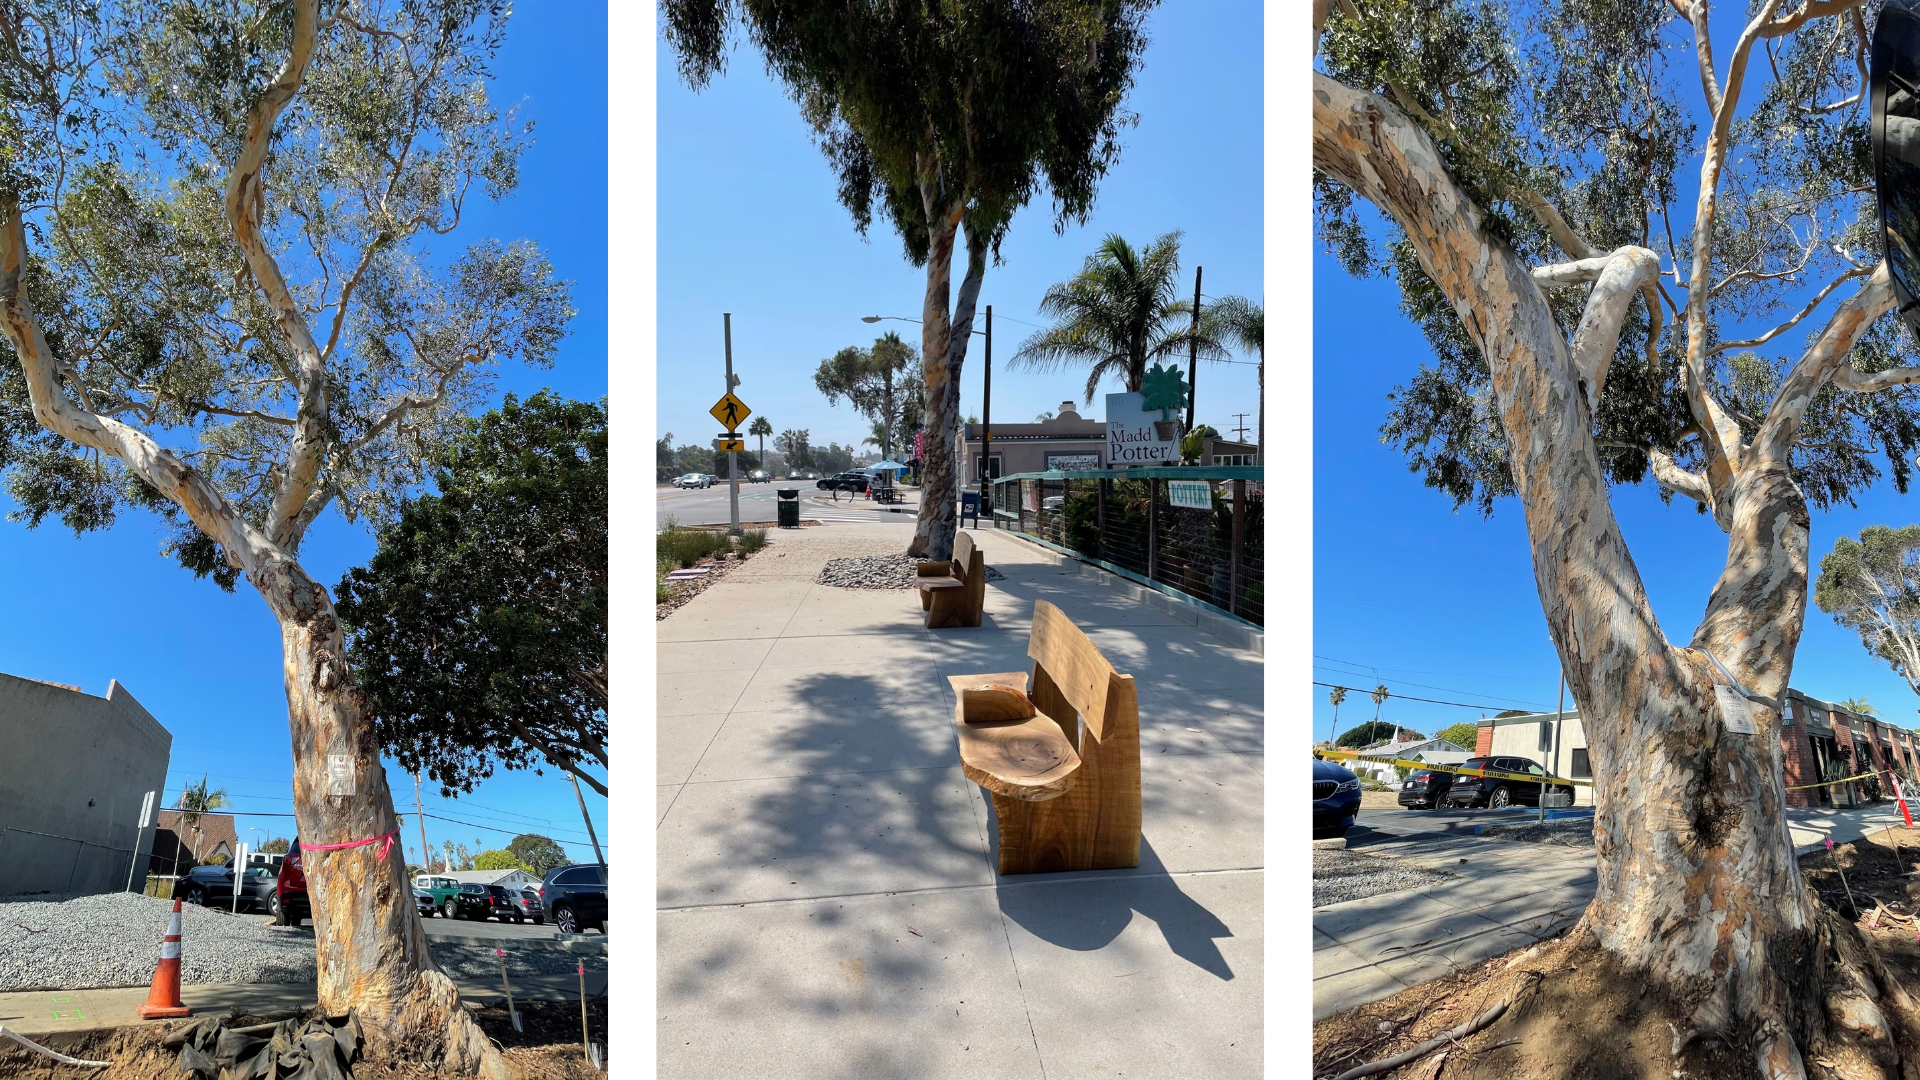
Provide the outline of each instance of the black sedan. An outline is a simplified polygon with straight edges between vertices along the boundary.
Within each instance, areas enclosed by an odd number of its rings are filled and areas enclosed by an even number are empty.
[[[1438,809],[1445,801],[1454,779],[1454,773],[1424,769],[1413,769],[1402,782],[1397,799],[1399,805],[1419,809]]]
[[[1447,806],[1503,808],[1516,805],[1540,806],[1542,792],[1563,794],[1571,801],[1573,786],[1554,782],[1563,779],[1546,772],[1539,764],[1524,758],[1508,756],[1487,756],[1468,759],[1460,767],[1540,778],[1534,782],[1514,779],[1509,776],[1480,776],[1456,775],[1445,797]]]

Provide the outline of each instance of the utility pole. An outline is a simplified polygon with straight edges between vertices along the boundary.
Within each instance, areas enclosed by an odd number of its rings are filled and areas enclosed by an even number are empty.
[[[741,536],[739,502],[739,487],[737,471],[737,454],[729,449],[728,454],[730,501],[730,535]],[[738,383],[733,373],[731,351],[730,313],[723,313],[723,330],[725,342],[726,387],[725,392],[730,394]]]
[[[1247,428],[1244,424],[1244,417],[1249,414],[1242,412],[1231,414],[1241,422],[1234,427],[1237,437],[1237,441],[1244,442],[1244,434]]]
[[[991,519],[992,499],[990,440],[991,396],[991,356],[993,309],[990,303],[985,309],[985,342],[983,400],[980,477],[981,504]]]
[[[1202,267],[1196,266],[1195,288],[1190,333],[1190,348],[1188,380],[1189,401],[1186,431],[1194,430],[1195,423],[1195,410],[1197,406],[1197,388],[1195,384],[1197,373],[1197,357],[1198,323],[1200,315]]]
[[[605,866],[605,860],[598,843],[596,835],[581,792],[577,778],[572,771],[568,771],[567,776],[573,786],[588,833],[596,854],[596,860],[600,865]]]
[[[422,870],[430,872],[431,850],[428,846],[424,822],[424,811],[421,801],[419,781],[419,775],[416,771],[413,777],[416,796],[416,808],[422,847]]]

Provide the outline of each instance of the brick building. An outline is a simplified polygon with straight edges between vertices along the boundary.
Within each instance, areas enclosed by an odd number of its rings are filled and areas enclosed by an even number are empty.
[[[1850,712],[1832,703],[1789,689],[1781,733],[1785,785],[1788,789],[1813,784],[1830,775],[1850,776],[1869,771],[1897,771],[1905,784],[1907,777],[1920,777],[1920,753],[1915,732],[1871,716]],[[1475,753],[1520,756],[1537,762],[1556,775],[1576,779],[1592,779],[1584,729],[1577,711],[1551,712],[1479,720]],[[1786,791],[1788,806],[1857,806],[1864,797],[1859,782],[1833,786]],[[1592,803],[1592,787],[1577,787],[1575,801],[1583,806]]]

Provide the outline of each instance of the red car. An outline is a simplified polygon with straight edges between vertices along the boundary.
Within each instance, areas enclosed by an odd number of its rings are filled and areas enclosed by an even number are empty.
[[[280,868],[271,904],[271,911],[276,925],[297,926],[311,915],[298,838],[291,843],[289,851]]]

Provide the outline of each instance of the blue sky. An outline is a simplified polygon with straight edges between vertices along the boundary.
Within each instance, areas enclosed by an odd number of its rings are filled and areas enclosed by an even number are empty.
[[[73,685],[100,696],[116,678],[174,735],[165,805],[176,805],[181,786],[206,774],[234,798],[241,840],[257,844],[263,835],[290,835],[291,819],[258,815],[291,812],[291,758],[278,631],[261,598],[243,581],[228,595],[157,554],[165,535],[152,516],[126,511],[112,530],[76,538],[55,522],[36,530],[0,521],[0,563],[9,567],[10,587],[0,602],[0,672]],[[499,205],[470,203],[459,239],[532,238],[546,249],[559,274],[572,282],[576,315],[553,370],[510,368],[500,372],[499,392],[531,393],[547,386],[577,398],[599,398],[607,393],[605,5],[599,3],[551,0],[516,8],[495,73],[494,98],[502,104],[516,103],[537,125],[534,144],[521,161],[521,185],[512,198]],[[433,784],[423,786],[427,812],[473,824],[428,820],[429,841],[501,846],[517,831],[537,831],[563,842],[575,858],[592,858],[573,790],[551,769],[545,777],[504,772],[455,801],[441,800]],[[330,588],[373,552],[367,531],[331,513],[316,524],[301,556],[306,569]],[[413,859],[419,845],[410,778],[391,765],[387,775],[406,818],[403,839]],[[606,801],[583,787],[603,846],[607,843]]]
[[[676,444],[707,441],[720,430],[706,411],[723,389],[722,311],[731,311],[738,395],[778,429],[807,428],[814,443],[859,444],[870,425],[846,407],[832,408],[811,383],[819,361],[848,345],[868,345],[887,327],[918,345],[918,327],[907,323],[862,324],[861,315],[919,316],[925,276],[906,262],[896,235],[877,222],[863,242],[835,197],[835,181],[792,102],[767,77],[757,52],[739,46],[727,73],[697,95],[680,82],[669,47],[658,45],[658,160],[659,213],[659,327],[658,432],[673,432]],[[1170,230],[1183,229],[1183,296],[1191,293],[1194,264],[1204,266],[1203,295],[1262,295],[1261,6],[1249,0],[1163,5],[1151,15],[1144,67],[1128,103],[1141,122],[1124,134],[1124,155],[1104,181],[1088,223],[1056,236],[1047,199],[1039,198],[1016,218],[1003,248],[1005,264],[987,269],[979,302],[995,306],[994,420],[1025,423],[1067,399],[1081,403],[1085,371],[1036,374],[1008,371],[1004,360],[1045,322],[1035,310],[1046,286],[1071,276],[1108,232],[1117,232],[1139,247]],[[1255,367],[1214,364],[1198,372],[1198,419],[1227,433],[1243,411],[1250,438],[1257,419]],[[962,414],[980,415],[982,379],[977,337],[962,380]],[[1104,416],[1098,397],[1089,416]]]
[[[1469,508],[1455,513],[1447,496],[1423,486],[1400,452],[1378,441],[1390,390],[1407,383],[1431,353],[1416,328],[1398,312],[1398,288],[1388,279],[1355,280],[1316,245],[1313,257],[1314,365],[1314,679],[1367,688],[1384,681],[1395,693],[1494,707],[1555,709],[1559,672],[1534,581],[1520,505],[1512,498],[1498,503],[1490,520]],[[1652,482],[1614,490],[1613,505],[1668,640],[1689,640],[1725,560],[1726,536],[1686,499],[1663,505]],[[1840,627],[1810,603],[1791,683],[1808,694],[1830,700],[1866,696],[1890,722],[1920,728],[1916,699],[1903,680],[1868,655],[1853,632]],[[1920,492],[1902,497],[1885,481],[1857,495],[1858,506],[1812,512],[1813,571],[1839,535],[1857,536],[1862,526],[1920,521]],[[1481,716],[1482,710],[1389,700],[1381,716],[1425,731]],[[1773,355],[1796,355],[1850,289],[1843,288],[1814,316],[1776,342]],[[1678,175],[1675,232],[1689,223],[1699,179],[1697,157]],[[1335,714],[1324,687],[1312,687],[1313,737],[1327,738]],[[1739,10],[1716,12],[1721,71],[1739,29]],[[1373,704],[1356,693],[1339,710],[1340,731],[1373,716]],[[1679,75],[1689,76],[1690,50],[1672,60]],[[1762,88],[1751,80],[1745,94],[1749,105]],[[1698,98],[1698,80],[1681,85]]]

